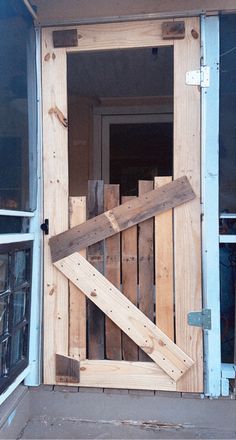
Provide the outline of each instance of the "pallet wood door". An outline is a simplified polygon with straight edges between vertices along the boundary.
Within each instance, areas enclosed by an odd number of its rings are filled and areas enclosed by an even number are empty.
[[[49,235],[44,238],[44,383],[53,384],[61,382],[56,370],[56,354],[60,355],[63,362],[64,357],[75,361],[80,359],[80,378],[69,383],[85,386],[171,390],[198,392],[203,392],[203,367],[202,330],[187,324],[187,314],[191,311],[199,311],[202,306],[201,272],[200,193],[200,93],[197,86],[186,86],[185,77],[187,71],[199,69],[200,65],[199,18],[185,18],[185,34],[179,39],[166,39],[162,21],[154,21],[77,26],[78,46],[57,48],[53,44],[53,28],[44,28],[42,35],[43,132],[44,162],[44,217],[49,219]],[[168,225],[172,242],[168,241],[166,249],[159,249],[160,257],[173,262],[173,266],[166,277],[164,264],[158,265],[155,272],[159,281],[156,287],[156,306],[161,317],[158,330],[154,329],[149,320],[145,323],[153,333],[164,331],[166,344],[183,360],[189,364],[183,374],[180,366],[177,376],[167,369],[160,360],[161,346],[155,350],[154,362],[147,362],[145,355],[142,361],[85,359],[85,342],[81,341],[81,347],[72,350],[69,344],[71,339],[69,282],[63,273],[72,279],[71,268],[81,263],[88,279],[91,268],[83,257],[76,253],[69,256],[64,267],[59,267],[61,259],[53,265],[49,244],[49,238],[68,230],[69,225],[68,220],[68,176],[67,89],[67,76],[66,65],[68,52],[141,47],[174,46],[174,180],[186,174],[197,196],[192,200],[173,209],[173,216],[167,212],[155,218],[155,243],[157,247],[163,225]],[[142,312],[135,308],[132,313],[142,322],[144,318]],[[174,285],[174,301],[171,307],[166,299],[172,295]],[[91,287],[87,285],[77,287],[85,293],[86,289]],[[114,291],[114,302],[119,296],[119,289]],[[96,271],[95,275],[102,284],[102,276]],[[115,244],[110,241],[110,252],[114,251]],[[125,242],[121,240],[121,246],[125,248],[130,239]],[[170,343],[175,335],[175,349]],[[143,345],[136,335],[136,344]],[[161,181],[155,183],[155,187],[163,185]],[[106,321],[106,329],[110,326],[108,317]],[[97,299],[96,295],[91,298],[95,304]],[[163,314],[168,313],[168,319],[163,319]],[[143,185],[139,192],[147,191]],[[112,280],[115,285],[120,280]],[[163,290],[167,294],[163,300]],[[73,364],[71,370],[77,371]],[[72,281],[76,286],[76,278]],[[145,289],[145,279],[142,283]],[[81,301],[81,291],[78,295]]]

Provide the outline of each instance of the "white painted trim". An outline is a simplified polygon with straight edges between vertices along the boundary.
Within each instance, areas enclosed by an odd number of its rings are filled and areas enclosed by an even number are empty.
[[[41,32],[40,28],[35,28],[36,48],[36,65],[37,87],[37,135],[35,132],[37,148],[37,209],[34,217],[30,223],[30,231],[34,234],[33,253],[31,297],[31,312],[30,329],[29,352],[29,363],[30,369],[25,381],[25,385],[32,386],[40,385],[42,376],[41,367],[41,355],[42,349],[41,344],[42,334],[42,330],[41,326],[42,322],[42,270],[43,264],[42,260],[43,238],[42,232],[39,225],[42,223],[42,142],[42,124],[41,117],[42,111],[41,88]]]
[[[26,217],[30,218],[34,217],[35,213],[34,212],[24,211],[17,211],[2,209],[0,209],[0,216],[4,216],[19,217]]]
[[[101,136],[99,133],[98,139],[101,139],[101,154],[100,152],[101,160],[101,176],[105,183],[109,183],[109,178],[110,172],[109,168],[110,162],[110,125],[115,124],[129,124],[152,123],[162,123],[173,122],[173,113],[167,113],[145,114],[143,113],[141,114],[112,115],[103,115],[101,119]],[[97,145],[98,150],[100,145]]]
[[[3,244],[20,243],[20,242],[33,241],[35,237],[36,236],[32,233],[27,233],[23,234],[17,233],[18,234],[13,233],[11,234],[0,234],[0,245]]]
[[[23,370],[15,380],[0,396],[0,405],[9,397],[18,386],[25,378],[29,372],[30,368],[29,365],[27,368]]]
[[[220,235],[219,238],[219,242],[222,243],[236,243],[236,235]]]
[[[219,136],[219,20],[217,16],[213,17],[207,17],[203,16],[201,20],[202,56],[202,64],[210,66],[211,76],[211,82],[210,87],[201,89],[202,107],[201,125],[202,127],[202,199],[203,207],[202,240],[203,278],[203,303],[205,308],[211,309],[212,321],[212,329],[204,331],[204,363],[205,367],[204,382],[205,394],[214,397],[220,396],[221,390],[221,347],[220,343],[221,339],[220,328],[220,287],[219,264],[219,240],[218,236],[219,224],[219,220],[218,216],[219,210],[218,202],[219,196],[219,177],[218,154],[219,146],[218,142]]]
[[[220,215],[220,219],[236,219],[236,214],[227,213],[223,213]]]

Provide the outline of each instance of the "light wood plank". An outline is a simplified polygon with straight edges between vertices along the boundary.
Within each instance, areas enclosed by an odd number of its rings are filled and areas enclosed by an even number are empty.
[[[155,269],[156,301],[156,323],[161,330],[170,337],[171,340],[174,340],[174,315],[173,272],[173,215],[172,210],[155,217]],[[172,177],[165,176],[161,177],[156,177],[154,182],[155,188],[159,187],[168,183],[172,180]]]
[[[187,202],[195,198],[195,195],[188,180],[184,176],[162,187],[151,191],[87,221],[83,224],[75,227],[50,239],[50,243],[53,263],[64,257],[87,247],[114,234],[154,216],[169,209]]]
[[[70,47],[66,48],[66,52],[76,52],[94,50],[116,49],[125,48],[167,46],[166,42],[162,37],[161,21],[153,20],[145,21],[115,23],[94,24],[83,26],[77,26],[78,38],[78,47]],[[48,33],[52,40],[52,31],[58,28],[53,29],[50,29]],[[173,39],[167,42],[169,46],[173,45]]]
[[[168,376],[164,371],[153,362],[146,363],[142,362],[114,361],[105,360],[101,361],[97,360],[85,360],[80,362],[80,381],[76,383],[64,383],[68,385],[84,387],[96,387],[107,388],[128,389],[155,390],[172,391],[176,391],[176,382]]]
[[[63,50],[58,50],[54,58],[46,56],[48,52],[52,51],[51,41],[43,31],[42,40],[42,91],[43,113],[43,155],[44,177],[43,183],[44,187],[44,217],[49,219],[49,235],[44,235],[44,383],[51,384],[55,382],[55,353],[59,350],[61,354],[68,355],[68,282],[53,266],[51,262],[50,250],[48,243],[51,235],[55,235],[68,229],[68,175],[67,158],[68,152],[67,139],[68,135],[67,128],[61,124],[55,114],[49,112],[51,108],[58,108],[67,117],[67,93],[66,58]]]
[[[117,287],[120,288],[120,234],[116,234],[105,241],[105,275],[108,280]],[[122,360],[121,343],[121,330],[110,319],[106,317],[105,320],[105,327],[106,339],[105,343],[106,347],[106,358],[112,360]],[[119,195],[119,185],[113,185],[104,185],[104,209],[107,210],[112,209],[120,204]]]
[[[139,267],[139,309],[152,321],[154,321],[154,261],[153,254],[154,250],[153,241],[153,217],[139,224],[138,243]],[[143,181],[138,182],[139,195],[145,194],[153,189],[153,181]],[[144,350],[139,349],[139,361],[150,361],[149,357],[142,351]]]
[[[76,356],[81,359],[86,359],[86,299],[84,295],[73,283],[69,282],[69,356]],[[69,197],[69,223],[70,227],[72,227],[85,221],[86,221],[86,197]],[[79,252],[86,258],[86,249]]]
[[[137,271],[138,267],[137,254],[138,251],[137,246],[137,227],[136,225],[123,231],[121,235],[122,239],[122,291],[125,296],[137,307],[138,283],[138,276]],[[138,361],[138,347],[132,340],[129,336],[122,332],[122,349],[123,359],[129,361]],[[135,197],[131,196],[122,196],[122,203],[132,200]]]
[[[201,262],[200,193],[200,94],[198,86],[186,86],[185,81],[186,71],[200,69],[200,37],[196,40],[191,34],[194,29],[200,36],[199,22],[198,18],[185,19],[186,29],[186,39],[174,42],[174,162],[174,180],[184,173],[187,175],[197,196],[195,200],[174,210],[174,255],[176,326],[176,343],[196,361],[195,365],[178,384],[178,389],[182,391],[203,392],[203,364],[202,329],[187,325],[187,314],[191,311],[196,311],[202,309],[201,270]]]
[[[103,312],[92,302],[90,300],[87,304],[87,318],[88,322],[87,324],[88,346],[88,355],[89,359],[104,359],[104,341],[105,319]],[[98,215],[104,211],[104,184],[102,180],[90,180],[88,183],[88,215],[90,219]],[[88,248],[87,256],[88,260],[99,272],[104,273],[104,242],[99,241]]]
[[[117,325],[127,334],[131,337],[134,342],[140,347],[174,380],[178,380],[193,364],[192,359],[188,356],[176,345],[138,309],[114,286],[84,258],[79,253],[75,253],[53,264],[65,275],[65,276],[84,292],[85,295],[111,319]]]

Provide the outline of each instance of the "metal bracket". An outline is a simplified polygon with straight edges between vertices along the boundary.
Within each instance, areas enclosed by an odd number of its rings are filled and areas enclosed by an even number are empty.
[[[208,66],[202,66],[201,69],[197,70],[190,71],[186,72],[186,85],[197,85],[201,87],[205,88],[210,86],[210,67]]]
[[[209,309],[203,309],[202,311],[196,312],[192,312],[188,313],[187,317],[188,323],[190,326],[194,326],[201,327],[205,330],[210,330],[211,328],[211,310]]]

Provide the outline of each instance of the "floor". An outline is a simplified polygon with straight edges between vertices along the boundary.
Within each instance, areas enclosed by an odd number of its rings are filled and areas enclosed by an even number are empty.
[[[163,392],[141,392],[141,391],[90,389],[71,387],[41,387],[30,390],[30,409],[31,415],[29,420],[18,436],[18,439],[236,439],[236,400],[232,398],[216,399],[211,400],[200,395],[193,395]]]

